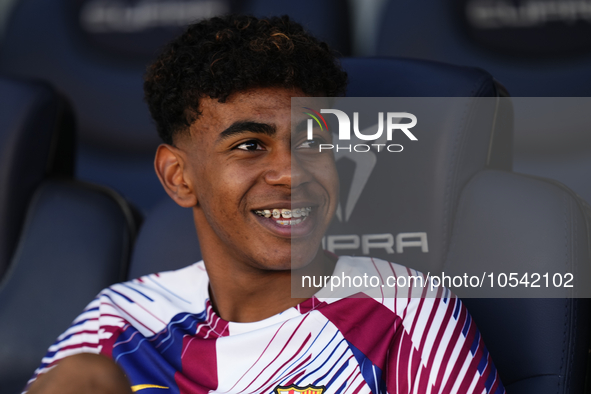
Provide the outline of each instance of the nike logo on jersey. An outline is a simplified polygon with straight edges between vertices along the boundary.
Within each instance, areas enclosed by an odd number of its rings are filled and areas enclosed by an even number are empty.
[[[169,387],[162,386],[150,384],[140,384],[142,385],[137,385],[131,386],[131,389],[134,393],[139,391],[142,390],[150,388],[165,389],[169,389]]]

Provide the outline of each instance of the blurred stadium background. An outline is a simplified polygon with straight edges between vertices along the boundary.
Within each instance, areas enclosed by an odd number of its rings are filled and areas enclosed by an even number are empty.
[[[142,75],[148,62],[153,59],[159,48],[191,21],[229,12],[243,12],[260,16],[288,14],[329,43],[344,56],[397,56],[425,59],[482,68],[490,72],[515,97],[591,97],[591,0],[424,0],[411,2],[398,0],[316,0],[312,1],[252,0],[0,0],[0,73],[10,76],[29,77],[47,80],[70,100],[75,110],[78,138],[76,173],[78,178],[114,188],[145,213],[165,195],[152,171],[152,156],[158,139],[142,98]],[[591,133],[584,127],[553,116],[551,111],[527,128],[520,128],[519,108],[516,108],[515,151],[515,171],[557,179],[591,201]]]

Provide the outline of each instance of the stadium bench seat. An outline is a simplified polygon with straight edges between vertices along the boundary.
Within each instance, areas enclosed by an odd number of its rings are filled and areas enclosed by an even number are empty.
[[[139,225],[138,217],[122,198],[109,189],[74,180],[74,126],[70,107],[54,90],[44,83],[0,78],[0,238],[0,394],[19,394],[48,348],[85,306],[102,288],[125,278],[136,230]]]

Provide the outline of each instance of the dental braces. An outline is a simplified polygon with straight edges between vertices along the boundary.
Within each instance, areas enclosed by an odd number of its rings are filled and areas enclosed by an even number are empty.
[[[303,217],[307,217],[310,213],[312,209],[311,207],[302,207],[304,208],[299,208],[291,210],[289,209],[283,209],[263,210],[259,210],[253,211],[258,215],[266,218],[270,218],[271,216],[276,219],[282,218],[286,219]]]

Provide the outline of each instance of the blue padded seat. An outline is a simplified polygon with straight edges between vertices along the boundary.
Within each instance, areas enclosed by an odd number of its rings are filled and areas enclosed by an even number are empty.
[[[119,195],[108,189],[73,180],[74,125],[67,102],[45,83],[0,78],[0,226],[3,274],[0,278],[0,393],[7,394],[20,393],[48,348],[84,307],[101,289],[126,277],[128,264],[139,221],[134,211]]]
[[[193,20],[231,11],[233,6],[225,0],[214,1],[196,0],[183,2],[123,0],[106,2],[93,0],[19,0],[9,14],[0,46],[0,72],[13,76],[44,79],[70,98],[78,121],[79,139],[77,151],[76,175],[80,179],[108,186],[117,190],[144,211],[165,196],[153,171],[153,154],[160,141],[143,98],[143,77],[147,64],[153,60],[162,46],[182,31],[182,26]]]
[[[550,102],[534,111],[538,121],[532,121],[529,106],[521,100],[515,102],[518,115],[515,122],[514,147],[514,171],[558,180],[582,196],[587,202],[591,202],[591,183],[588,175],[591,171],[591,136],[586,127],[579,124],[591,97],[591,27],[587,20],[584,2],[514,0],[510,1],[464,0],[443,1],[429,0],[420,2],[387,0],[377,19],[377,56],[407,57],[482,68],[490,72],[506,87],[513,97],[576,97],[581,98],[579,116],[561,106],[561,110]]]
[[[153,171],[153,154],[160,141],[143,99],[143,75],[147,66],[166,43],[182,32],[184,26],[199,19],[232,12],[239,12],[264,16],[290,14],[314,33],[326,40],[342,54],[348,54],[350,50],[350,35],[348,9],[345,2],[334,0],[322,2],[303,2],[252,0],[197,0],[171,1],[113,0],[108,2],[95,0],[19,0],[8,16],[5,32],[0,43],[0,72],[13,76],[40,78],[48,81],[71,99],[78,120],[79,142],[77,152],[76,176],[80,179],[114,188],[145,212],[165,196]]]
[[[46,176],[71,176],[74,170],[74,126],[72,114],[65,100],[60,97],[46,84],[0,78],[0,169],[0,264],[0,278],[7,269],[17,244],[19,235],[29,202],[34,191]]]

